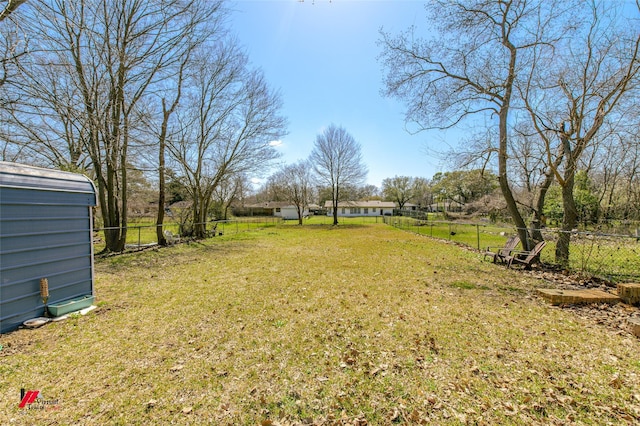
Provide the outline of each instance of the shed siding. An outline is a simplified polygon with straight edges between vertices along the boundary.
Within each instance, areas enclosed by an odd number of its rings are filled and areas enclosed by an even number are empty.
[[[85,176],[15,165],[0,162],[0,333],[13,330],[26,320],[43,314],[44,308],[40,295],[40,278],[48,278],[50,295],[49,304],[93,293],[92,231],[91,207],[96,204],[95,191],[91,182]]]

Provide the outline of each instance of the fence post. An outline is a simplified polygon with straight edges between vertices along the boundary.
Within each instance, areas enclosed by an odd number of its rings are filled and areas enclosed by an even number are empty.
[[[480,250],[480,239],[479,224],[476,224],[477,238],[477,246],[479,252]]]
[[[138,227],[138,248],[140,248],[141,244],[141,229],[142,228]]]

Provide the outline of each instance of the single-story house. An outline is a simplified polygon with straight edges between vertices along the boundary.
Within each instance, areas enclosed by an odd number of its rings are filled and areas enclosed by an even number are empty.
[[[394,202],[390,202],[373,200],[371,201],[340,201],[338,204],[338,216],[354,217],[357,216],[375,216],[384,215],[391,216],[396,206]],[[325,201],[325,208],[327,211],[327,216],[333,216],[333,204],[331,200]]]
[[[178,201],[173,203],[165,208],[165,214],[170,217],[181,216],[185,212],[191,210],[192,206],[192,202],[184,200],[182,201]]]
[[[272,201],[268,202],[245,205],[242,209],[238,209],[237,213],[242,213],[247,216],[269,216],[280,217],[286,220],[297,220],[298,218],[297,207],[289,202],[276,202]],[[313,205],[311,206],[307,206],[303,211],[303,216],[310,216],[310,207],[314,207]],[[236,209],[234,209],[234,214],[236,214]]]
[[[419,206],[415,204],[411,203],[405,203],[403,207],[403,210],[411,211],[415,211],[419,210]]]

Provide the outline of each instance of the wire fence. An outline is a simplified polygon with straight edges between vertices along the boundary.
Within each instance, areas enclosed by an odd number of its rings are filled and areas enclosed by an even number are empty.
[[[261,217],[259,218],[250,218],[239,220],[224,220],[212,221],[204,223],[207,237],[213,237],[227,234],[235,234],[261,228],[274,227],[283,221],[282,219],[274,217]],[[125,250],[137,250],[158,245],[157,230],[157,224],[142,223],[144,224],[130,224],[127,228]],[[175,222],[167,222],[162,225],[163,232],[176,239],[178,238],[188,240],[188,236],[184,237],[182,230],[183,226]],[[94,243],[94,252],[98,253],[105,248],[105,237],[104,232],[110,229],[122,229],[120,228],[99,228],[94,230],[93,245]]]
[[[570,231],[570,247],[569,270],[595,275],[615,281],[628,280],[640,280],[640,237],[633,235]],[[361,216],[357,217],[339,217],[341,224],[358,224],[385,223],[403,230],[434,238],[447,240],[466,245],[479,251],[490,249],[495,250],[503,246],[509,236],[518,232],[514,227],[493,225],[488,223],[472,223],[457,221],[444,221],[421,219],[403,216]],[[206,223],[207,237],[235,234],[269,227],[297,225],[298,220],[286,220],[276,217],[254,217],[231,220],[210,221]],[[132,224],[127,227],[126,250],[137,250],[157,245],[156,225],[151,223]],[[540,230],[547,244],[541,255],[541,261],[546,264],[557,265],[555,258],[556,243],[562,231],[558,229],[546,228]],[[107,228],[102,228],[94,230],[94,252],[98,253],[105,247],[104,232]],[[332,216],[314,216],[310,219],[305,219],[304,225],[329,225],[333,223]],[[169,222],[162,225],[164,230],[180,237],[181,227],[179,223]]]
[[[640,279],[640,238],[635,235],[613,234],[594,232],[585,232],[571,231],[570,238],[569,270],[599,276],[614,281]],[[494,251],[503,246],[509,236],[517,232],[516,228],[486,224],[445,221],[423,220],[407,217],[394,216],[385,218],[385,223],[404,230],[431,237],[453,241],[484,252],[489,248]],[[541,261],[546,264],[559,266],[555,258],[556,244],[560,235],[565,232],[559,229],[545,228],[540,230],[547,244],[541,254]]]

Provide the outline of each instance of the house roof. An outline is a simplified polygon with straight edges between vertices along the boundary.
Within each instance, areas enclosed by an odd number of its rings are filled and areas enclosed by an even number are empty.
[[[171,209],[184,209],[191,208],[192,204],[192,202],[188,200],[183,200],[171,204],[169,207]]]
[[[289,202],[283,201],[268,201],[270,202],[265,202],[245,205],[246,208],[262,208],[267,209],[278,208],[289,207],[293,205]]]
[[[392,209],[396,207],[395,202],[390,202],[375,200],[367,200],[365,201],[340,201],[338,204],[338,208],[349,208],[353,207],[368,208],[383,208]],[[333,208],[332,200],[325,201],[325,208]]]
[[[316,204],[310,204],[306,206],[305,205],[305,209],[318,209],[321,207]],[[294,209],[298,208],[294,205],[290,204],[284,207],[282,208],[290,208]]]
[[[269,201],[271,202],[266,202],[251,204],[246,204],[243,208],[265,209],[284,208],[296,209],[296,206],[290,202],[282,201]],[[310,204],[306,206],[305,205],[305,209],[317,209],[321,207],[316,204]]]

